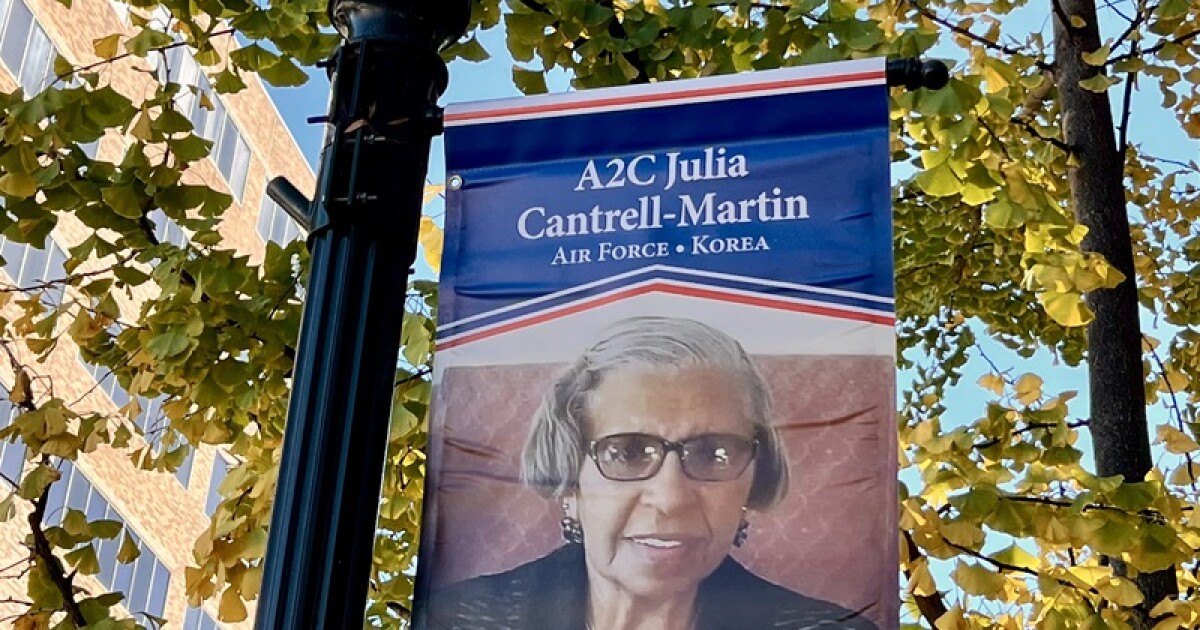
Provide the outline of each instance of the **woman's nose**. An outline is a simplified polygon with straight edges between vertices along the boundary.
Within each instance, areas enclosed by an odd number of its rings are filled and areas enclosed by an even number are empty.
[[[693,483],[683,471],[680,456],[676,453],[668,453],[658,473],[644,482],[643,501],[661,510],[673,509],[686,505],[695,498]]]

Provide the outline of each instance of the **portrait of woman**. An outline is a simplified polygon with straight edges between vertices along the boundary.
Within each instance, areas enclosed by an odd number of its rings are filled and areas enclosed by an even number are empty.
[[[426,630],[729,630],[876,629],[875,624],[859,612],[798,593],[755,575],[729,556],[733,548],[753,544],[754,517],[767,512],[789,492],[789,467],[784,444],[772,423],[771,393],[753,362],[735,339],[705,324],[683,318],[635,317],[619,321],[585,350],[548,388],[532,420],[521,457],[521,481],[561,508],[562,545],[547,555],[502,572],[470,579],[432,591],[424,615]]]

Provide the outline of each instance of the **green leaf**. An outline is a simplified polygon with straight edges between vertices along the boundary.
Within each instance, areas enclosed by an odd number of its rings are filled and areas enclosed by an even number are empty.
[[[233,69],[228,68],[216,74],[213,78],[213,84],[214,88],[218,93],[229,94],[239,92],[247,87],[245,83]]]
[[[304,85],[308,80],[308,75],[294,63],[291,58],[285,56],[279,58],[275,63],[260,70],[259,75],[265,80],[276,87],[290,87]]]
[[[259,72],[277,63],[278,56],[268,51],[257,44],[251,44],[251,45],[232,51],[230,55],[231,62],[241,69],[248,70],[252,72]]]
[[[112,539],[117,537],[121,532],[124,526],[121,521],[111,520],[98,520],[89,524],[88,529],[89,535],[94,538],[107,539]]]
[[[529,95],[546,93],[548,91],[544,74],[539,71],[531,71],[514,65],[512,71],[512,78],[517,88],[524,94]]]
[[[153,28],[144,28],[136,35],[125,42],[124,47],[128,52],[138,56],[145,56],[148,51],[166,46],[172,43],[172,36]],[[110,45],[106,43],[105,46]],[[106,58],[102,55],[99,56]]]
[[[932,168],[923,171],[915,176],[913,181],[916,186],[928,194],[935,197],[945,197],[960,193],[963,189],[963,183],[948,163],[944,162]]]
[[[190,344],[190,338],[181,330],[177,328],[171,328],[153,337],[147,345],[147,350],[153,356],[159,359],[166,359],[177,355],[187,350]]]
[[[457,43],[445,51],[445,55],[461,59],[472,62],[480,62],[485,61],[490,58],[489,54],[476,37],[470,37],[463,41]]]
[[[61,478],[61,473],[55,468],[47,464],[40,464],[25,475],[21,480],[18,491],[18,495],[27,500],[32,501],[41,496],[51,484]]]
[[[133,219],[140,219],[143,215],[143,205],[144,201],[130,185],[118,185],[102,189],[101,194],[104,201],[120,216]]]
[[[111,59],[118,55],[121,33],[114,33],[105,37],[99,38],[93,40],[93,50],[97,56],[103,59]]]
[[[70,566],[74,567],[81,575],[94,575],[98,574],[100,569],[94,546],[90,544],[86,544],[66,554],[64,558]]]
[[[47,567],[41,562],[34,562],[28,575],[27,595],[36,607],[48,610],[59,610],[63,605],[63,596],[55,584]]]
[[[122,564],[129,564],[134,562],[141,554],[140,549],[129,534],[125,533],[117,555],[117,561]]]
[[[1085,63],[1094,66],[1101,66],[1105,65],[1111,52],[1110,45],[1105,45],[1090,53],[1086,52],[1081,53],[1081,56]]]
[[[167,145],[179,161],[184,162],[193,162],[209,155],[213,145],[212,141],[207,140],[195,135],[189,135],[182,138],[167,140]]]
[[[13,197],[25,198],[33,196],[37,191],[37,181],[30,175],[25,173],[9,172],[0,177],[0,192]]]

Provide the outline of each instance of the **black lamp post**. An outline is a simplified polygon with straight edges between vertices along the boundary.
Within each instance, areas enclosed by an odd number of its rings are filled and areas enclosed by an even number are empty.
[[[310,229],[311,268],[288,416],[288,421],[256,626],[259,630],[348,629],[363,626],[408,272],[415,258],[424,184],[431,138],[440,132],[440,112],[435,103],[446,87],[449,74],[437,51],[462,35],[468,24],[472,0],[331,0],[329,14],[346,41],[331,61],[332,96],[317,199],[309,203],[284,181],[273,182],[272,196]]]

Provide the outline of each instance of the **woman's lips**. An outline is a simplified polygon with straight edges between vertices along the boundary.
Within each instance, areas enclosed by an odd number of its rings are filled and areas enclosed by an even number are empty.
[[[632,536],[627,539],[640,557],[649,562],[658,565],[675,565],[694,557],[698,542],[697,538],[690,537],[655,535],[646,535],[642,536]]]

